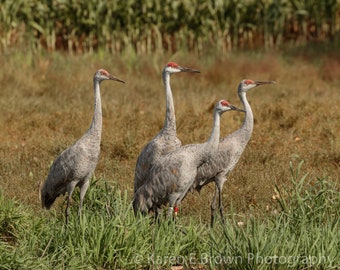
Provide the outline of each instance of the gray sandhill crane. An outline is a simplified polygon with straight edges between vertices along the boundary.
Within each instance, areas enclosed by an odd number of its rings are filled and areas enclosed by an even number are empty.
[[[250,105],[247,100],[246,95],[247,91],[261,85],[276,83],[273,81],[255,81],[246,79],[241,81],[238,87],[238,95],[244,107],[245,113],[245,118],[241,128],[225,137],[220,140],[217,151],[210,160],[199,168],[195,181],[191,189],[195,189],[200,191],[202,187],[211,182],[215,182],[215,191],[211,205],[211,226],[213,226],[214,220],[214,214],[216,207],[216,201],[218,195],[218,203],[222,221],[224,220],[223,215],[223,210],[221,194],[223,186],[226,180],[228,175],[233,169],[237,163],[247,144],[250,139],[253,129],[253,122],[254,120],[252,111]]]
[[[198,168],[212,156],[217,150],[219,142],[220,132],[220,118],[223,113],[230,110],[242,110],[232,106],[228,101],[222,100],[216,104],[214,111],[214,118],[212,131],[208,141],[202,144],[192,144],[183,146],[178,149],[159,158],[150,170],[147,181],[135,192],[133,200],[133,207],[136,215],[139,211],[143,214],[146,214],[153,210],[157,216],[158,212],[157,209],[169,203],[168,217],[172,215],[173,210],[177,208],[193,183]]]
[[[170,83],[170,75],[176,73],[183,72],[200,73],[200,71],[193,69],[179,66],[176,62],[170,62],[165,65],[162,74],[163,82],[165,87],[166,101],[166,112],[164,124],[163,128],[159,132],[143,149],[138,157],[136,164],[135,170],[134,183],[134,192],[136,192],[138,188],[146,182],[148,178],[148,174],[150,169],[159,157],[173,151],[181,146],[181,141],[177,138],[176,129],[176,123],[175,112],[172,93]]]
[[[56,158],[51,167],[48,175],[41,190],[42,208],[50,209],[56,199],[60,195],[64,195],[67,191],[67,204],[65,212],[66,220],[66,224],[68,223],[69,207],[72,194],[77,185],[80,189],[80,197],[79,214],[81,210],[84,197],[89,185],[89,181],[95,169],[98,162],[100,151],[100,147],[102,127],[102,113],[100,91],[100,83],[105,80],[112,80],[124,83],[125,82],[110,74],[105,69],[99,69],[94,75],[93,79],[94,89],[94,113],[91,125],[85,134],[71,146],[65,150]]]

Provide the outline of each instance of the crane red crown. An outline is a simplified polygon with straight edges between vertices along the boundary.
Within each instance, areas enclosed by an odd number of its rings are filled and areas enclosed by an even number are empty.
[[[221,103],[223,106],[230,106],[230,103],[227,101],[226,100],[222,100]]]
[[[107,71],[104,69],[100,69],[101,74],[107,76],[109,75],[108,71]]]
[[[248,85],[249,84],[254,84],[255,82],[253,80],[247,79],[243,82]]]
[[[166,66],[169,67],[178,68],[179,66],[177,63],[173,62],[169,62],[169,64],[168,62]]]

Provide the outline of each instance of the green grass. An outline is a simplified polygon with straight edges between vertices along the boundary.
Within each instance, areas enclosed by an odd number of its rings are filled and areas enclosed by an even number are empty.
[[[281,187],[277,189],[279,195],[274,205],[276,212],[270,215],[264,213],[257,216],[241,216],[230,210],[224,227],[218,221],[213,229],[199,219],[180,217],[175,222],[164,220],[156,224],[149,218],[135,218],[126,192],[121,192],[114,183],[110,183],[102,179],[92,181],[82,215],[77,217],[77,200],[73,203],[69,225],[65,226],[64,219],[58,209],[47,212],[40,217],[18,203],[4,198],[2,192],[0,196],[0,246],[1,254],[0,263],[1,269],[142,269],[152,267],[157,269],[183,265],[183,267],[221,269],[285,269],[289,267],[296,269],[314,268],[321,269],[336,269],[340,262],[339,245],[339,220],[337,214],[340,204],[340,197],[333,184],[325,179],[319,179],[314,186],[307,186],[308,177],[299,176],[300,166],[292,177],[292,185]]]
[[[237,258],[240,262],[239,269],[249,269],[265,268],[269,265],[284,269],[288,267],[294,267],[294,269],[311,268],[329,269],[338,266],[340,262],[339,245],[339,219],[336,213],[339,206],[340,196],[333,183],[329,183],[326,179],[319,179],[314,186],[307,185],[307,175],[300,177],[299,173],[302,161],[292,176],[292,184],[289,188],[285,186],[277,188],[278,194],[275,205],[277,209],[272,212],[273,216],[264,218],[250,217],[243,226],[241,230],[235,230],[235,223],[230,223],[222,229],[222,238],[218,236],[213,239],[213,246],[218,254],[226,258]]]
[[[60,54],[36,55],[15,51],[0,58],[0,64],[4,67],[0,75],[0,125],[0,182],[1,197],[0,202],[0,269],[112,269],[169,268],[177,263],[186,267],[228,269],[285,269],[289,266],[301,269],[310,268],[329,269],[339,265],[339,223],[337,213],[339,206],[339,135],[340,130],[339,95],[340,62],[338,50],[318,52],[321,45],[316,48],[308,47],[273,53],[251,52],[236,53],[220,56],[211,54],[204,57],[186,53],[145,55],[125,54],[114,56],[103,52],[94,55],[66,56]],[[189,194],[183,202],[177,223],[152,224],[150,219],[135,219],[130,206],[133,188],[133,176],[136,159],[142,148],[163,126],[165,105],[161,73],[164,64],[170,60],[201,70],[201,74],[174,74],[171,81],[175,104],[179,139],[185,144],[205,141],[210,133],[213,104],[222,97],[241,107],[236,91],[239,81],[244,78],[259,80],[277,80],[277,85],[257,88],[247,94],[255,117],[254,132],[240,160],[225,185],[223,195],[227,227],[220,226],[219,217],[213,230],[209,228],[210,208],[213,185],[209,185],[199,193]],[[50,212],[42,210],[39,198],[39,185],[46,177],[51,163],[60,152],[80,137],[88,129],[93,111],[92,75],[99,68],[104,68],[128,83],[122,85],[104,81],[101,87],[103,113],[103,129],[100,158],[91,187],[86,195],[83,216],[77,217],[77,194],[73,195],[72,215],[68,229],[64,227],[64,201],[60,197]],[[243,120],[241,114],[229,113],[222,118],[221,134],[227,134],[239,128]]]

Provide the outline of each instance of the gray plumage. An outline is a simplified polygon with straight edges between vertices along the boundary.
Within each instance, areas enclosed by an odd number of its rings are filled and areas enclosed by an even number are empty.
[[[252,111],[246,97],[246,92],[251,89],[257,86],[267,84],[276,83],[272,81],[262,81],[242,80],[238,87],[238,94],[245,111],[245,119],[240,129],[221,139],[216,153],[210,160],[199,168],[195,181],[191,188],[200,191],[202,187],[214,181],[215,185],[215,191],[211,206],[211,226],[214,222],[214,212],[216,208],[216,201],[218,196],[219,209],[223,222],[223,210],[221,194],[223,186],[226,180],[228,175],[233,169],[239,160],[246,146],[250,139],[253,129],[253,122],[254,120]]]
[[[147,181],[150,168],[154,165],[158,158],[177,149],[181,146],[181,141],[177,138],[176,129],[176,123],[175,112],[172,93],[170,83],[170,75],[174,73],[185,72],[199,73],[200,71],[193,69],[179,66],[178,64],[173,62],[169,62],[164,68],[162,74],[163,82],[165,87],[166,101],[166,114],[163,128],[159,132],[143,149],[137,159],[135,170],[134,183],[134,193],[142,185]]]
[[[109,74],[105,69],[99,69],[94,75],[93,81],[94,87],[94,113],[91,125],[87,132],[77,141],[71,146],[62,152],[53,163],[41,190],[41,199],[43,208],[50,209],[56,199],[60,195],[64,195],[67,191],[67,204],[65,212],[66,218],[66,224],[68,221],[68,210],[72,193],[77,185],[80,189],[80,199],[79,212],[81,211],[83,200],[89,185],[89,181],[95,169],[98,162],[100,151],[100,147],[102,127],[102,113],[100,91],[100,83],[104,80],[113,80],[121,82],[125,82]]]
[[[208,141],[202,144],[193,144],[184,146],[159,158],[150,170],[147,181],[135,192],[133,200],[133,205],[135,213],[139,211],[146,215],[151,210],[155,211],[163,205],[169,204],[169,215],[171,215],[173,208],[178,206],[191,186],[195,178],[198,168],[212,156],[217,150],[220,134],[220,117],[223,112],[230,110],[240,110],[224,100],[220,100],[215,107],[214,114],[214,119],[212,131]]]

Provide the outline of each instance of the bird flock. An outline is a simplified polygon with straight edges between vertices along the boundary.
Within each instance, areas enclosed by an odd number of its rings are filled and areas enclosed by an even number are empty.
[[[144,147],[137,158],[134,177],[134,193],[132,201],[133,209],[136,216],[148,214],[153,211],[155,218],[159,218],[162,208],[168,207],[167,215],[170,219],[177,214],[179,206],[189,191],[199,191],[212,181],[215,185],[215,191],[211,205],[211,227],[214,223],[214,217],[218,199],[218,208],[223,223],[222,188],[229,174],[236,165],[252,134],[254,118],[250,105],[246,97],[247,91],[261,85],[276,83],[272,81],[255,81],[247,79],[241,81],[238,87],[238,95],[243,106],[242,110],[234,106],[226,100],[219,100],[214,108],[212,126],[209,139],[203,143],[182,145],[176,133],[176,119],[172,92],[169,79],[172,74],[183,72],[188,73],[200,73],[199,70],[181,66],[174,62],[170,62],[165,65],[162,75],[165,90],[166,108],[164,126]],[[102,114],[100,90],[101,81],[110,80],[125,83],[124,81],[112,75],[103,69],[99,69],[94,75],[93,79],[94,93],[94,112],[91,124],[87,131],[81,138],[68,148],[63,151],[54,161],[40,191],[41,202],[43,208],[50,209],[58,196],[67,194],[67,203],[65,211],[65,222],[68,223],[71,198],[75,187],[79,187],[80,195],[79,214],[81,213],[83,201],[99,159],[102,128]],[[220,138],[221,115],[228,111],[237,111],[245,114],[244,120],[240,128],[227,136]]]

